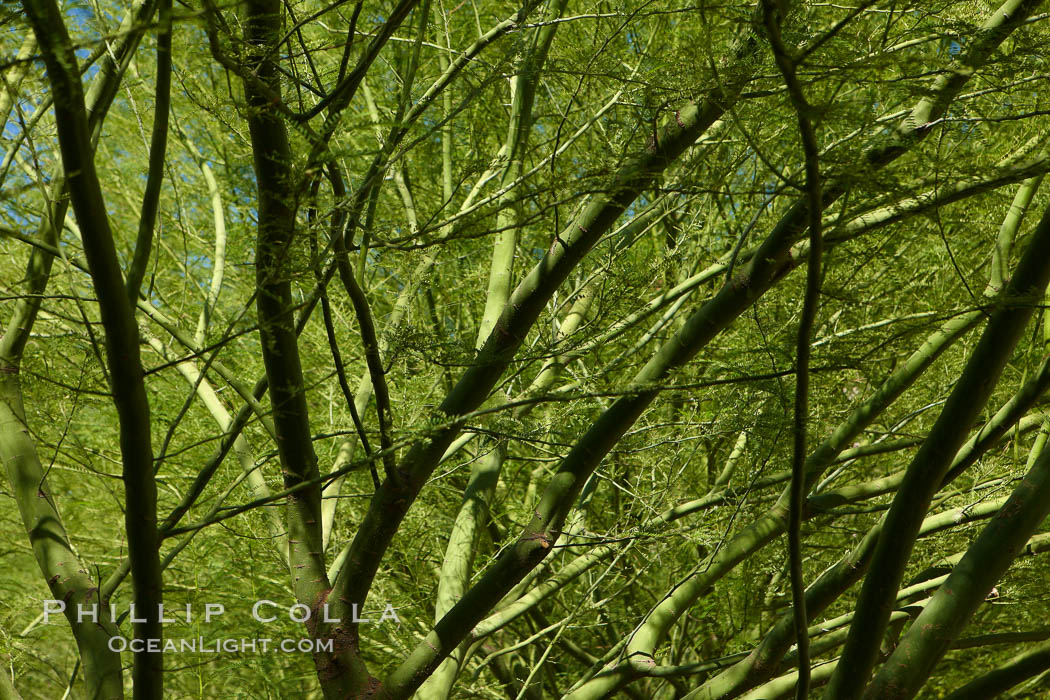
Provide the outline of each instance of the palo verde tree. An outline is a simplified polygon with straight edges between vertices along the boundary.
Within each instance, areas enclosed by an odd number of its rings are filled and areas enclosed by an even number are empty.
[[[0,697],[608,698],[985,698],[1007,692],[1034,698],[1050,667],[1045,586],[1050,512],[1049,385],[1050,198],[1040,184],[1049,167],[1045,7],[1038,0],[826,3],[761,0],[757,3],[380,0],[370,1],[25,0],[3,10],[0,403],[4,561]]]

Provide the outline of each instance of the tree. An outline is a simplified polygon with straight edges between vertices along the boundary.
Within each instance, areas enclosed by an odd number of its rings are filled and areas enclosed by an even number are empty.
[[[0,342],[0,457],[6,471],[4,533],[9,558],[2,696],[434,698],[461,697],[569,698],[974,697],[1027,685],[1050,668],[1042,595],[1050,493],[1045,392],[1050,384],[1050,324],[1041,321],[1050,263],[1043,21],[1040,2],[839,5],[764,1],[755,6],[659,3],[332,3],[301,1],[79,3],[27,0],[5,18],[3,208],[4,333]]]

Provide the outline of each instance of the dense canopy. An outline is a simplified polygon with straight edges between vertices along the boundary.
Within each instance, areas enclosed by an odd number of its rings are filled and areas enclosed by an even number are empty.
[[[677,1],[242,0],[25,0],[2,8],[0,215],[0,548],[0,698],[241,697],[408,698],[939,698],[1042,697],[1050,662],[1047,589],[1050,497],[1050,322],[1044,296],[1050,273],[1050,108],[1048,7],[1034,0],[688,3]]]

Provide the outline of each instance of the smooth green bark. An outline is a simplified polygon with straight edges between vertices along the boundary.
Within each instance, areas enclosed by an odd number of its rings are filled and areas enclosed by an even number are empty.
[[[919,525],[965,439],[966,429],[976,421],[1023,331],[1050,278],[1050,212],[1048,208],[1037,227],[1019,264],[966,367],[924,443],[909,466],[888,514],[872,566],[872,575],[865,580],[857,606],[857,616],[843,652],[842,667],[851,669],[849,673],[835,674],[824,696],[830,699],[859,697],[869,678],[892,604],[891,595],[898,585],[908,561]]]
[[[1050,512],[1050,452],[1044,451],[995,517],[976,539],[922,612],[909,628],[889,658],[882,665],[864,693],[865,700],[888,700],[914,697],[927,680],[935,665],[965,627],[978,607],[984,602],[995,584],[1022,550],[1032,534]],[[1042,252],[1050,254],[1050,247]]]
[[[357,653],[356,628],[324,629],[319,622],[330,588],[324,559],[319,472],[313,445],[292,302],[288,252],[295,235],[298,181],[292,167],[292,152],[287,127],[270,95],[280,95],[280,77],[276,60],[282,27],[282,6],[278,0],[251,0],[243,5],[245,39],[250,48],[249,63],[255,77],[244,81],[258,192],[258,218],[256,252],[256,299],[263,359],[273,412],[276,440],[286,489],[313,482],[287,498],[286,509],[290,569],[295,599],[312,611],[306,627],[312,638],[333,638],[333,649],[314,652],[314,661],[326,698],[339,698],[362,694],[370,679]]]
[[[1043,644],[1031,650],[1018,655],[1006,663],[964,685],[946,696],[944,700],[985,700],[999,695],[1027,680],[1050,669],[1050,644]]]

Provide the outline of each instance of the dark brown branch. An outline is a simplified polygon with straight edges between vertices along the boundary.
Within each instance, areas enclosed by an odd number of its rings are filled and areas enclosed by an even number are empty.
[[[131,264],[128,270],[125,286],[132,306],[136,303],[150,256],[165,164],[171,101],[172,47],[172,0],[161,0],[159,7],[159,33],[157,39],[157,69],[153,125],[152,129],[147,180],[139,220],[138,234]]]
[[[36,32],[56,100],[54,109],[63,166],[69,177],[70,199],[82,233],[84,248],[106,333],[105,344],[114,402],[118,414],[125,494],[125,522],[134,588],[134,602],[144,621],[135,624],[135,638],[154,640],[162,644],[163,632],[158,607],[163,601],[158,536],[149,403],[146,396],[135,316],[127,295],[95,165],[90,128],[76,59],[61,13],[53,0],[25,0],[23,5]],[[161,698],[163,694],[163,655],[146,649],[134,654],[133,676],[136,698]]]
[[[796,113],[805,161],[805,192],[808,214],[809,246],[805,294],[796,339],[796,382],[794,394],[792,472],[789,493],[789,511],[787,532],[793,619],[797,650],[798,677],[795,696],[797,700],[805,700],[808,696],[810,680],[810,658],[806,590],[802,567],[802,551],[801,530],[806,493],[806,445],[809,397],[811,338],[818,309],[821,284],[821,265],[823,243],[822,222],[823,208],[818,144],[810,116],[813,110],[807,101],[796,73],[797,64],[783,42],[780,29],[783,9],[772,0],[763,0],[763,10],[767,36],[777,65],[784,78],[791,101]]]

